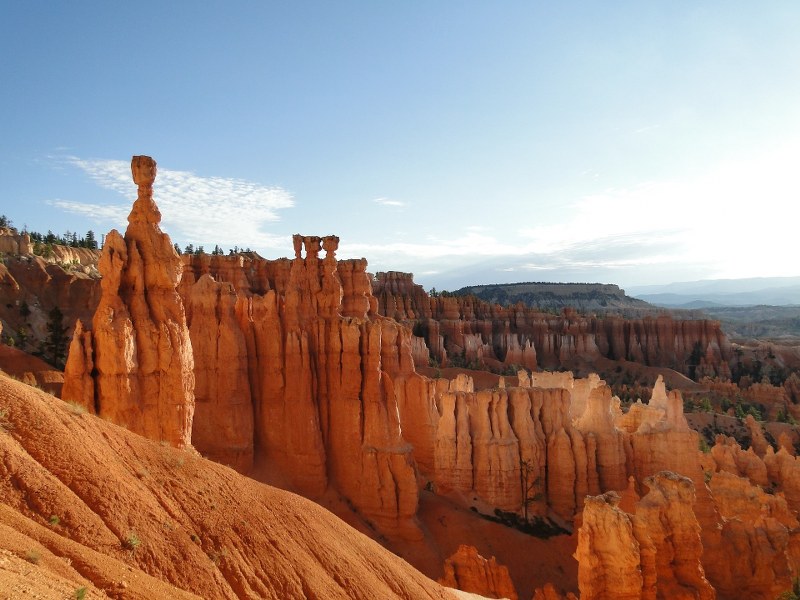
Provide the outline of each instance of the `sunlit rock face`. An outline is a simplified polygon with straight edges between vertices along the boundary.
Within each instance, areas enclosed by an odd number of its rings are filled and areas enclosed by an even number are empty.
[[[510,600],[518,600],[518,595],[509,574],[507,567],[498,564],[494,557],[487,559],[482,557],[473,546],[461,545],[455,553],[444,562],[444,576],[438,582],[448,587],[476,594],[488,598],[504,598]]]
[[[367,518],[382,531],[405,538],[419,536],[414,520],[419,496],[412,447],[400,431],[397,383],[403,380],[414,394],[422,393],[427,381],[414,373],[410,332],[392,320],[377,316],[365,260],[337,261],[338,237],[294,236],[294,259],[267,260],[250,256],[184,256],[184,278],[179,290],[186,301],[189,327],[197,365],[198,397],[194,442],[198,449],[247,471],[253,461],[279,473],[294,488],[314,498],[333,485]],[[214,432],[220,422],[230,423],[221,435]]]
[[[101,276],[101,297],[93,318],[91,333],[81,332],[73,338],[66,371],[64,399],[80,403],[103,417],[152,439],[162,440],[179,447],[190,445],[194,405],[194,362],[182,300],[175,289],[181,280],[182,264],[169,238],[159,229],[161,215],[153,199],[153,185],[156,175],[156,162],[145,155],[132,158],[132,176],[138,187],[138,197],[128,218],[129,224],[124,237],[114,230],[107,235],[98,266]]]
[[[579,586],[582,599],[618,598],[635,599],[714,599],[715,592],[706,578],[701,563],[702,547],[699,524],[692,509],[695,498],[692,480],[663,470],[645,481],[651,490],[637,504],[632,515],[618,508],[619,496],[614,492],[587,498],[575,556],[579,563]]]

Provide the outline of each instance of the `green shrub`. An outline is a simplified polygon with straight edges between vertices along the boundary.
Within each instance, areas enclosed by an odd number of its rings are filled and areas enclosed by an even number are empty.
[[[141,540],[135,532],[130,531],[127,536],[123,543],[123,547],[133,552],[141,545]]]

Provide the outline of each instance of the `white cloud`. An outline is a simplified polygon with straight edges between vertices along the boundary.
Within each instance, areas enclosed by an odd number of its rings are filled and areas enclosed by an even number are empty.
[[[286,248],[291,246],[290,237],[265,234],[261,229],[264,224],[280,221],[279,210],[293,207],[294,202],[290,193],[279,187],[269,187],[241,179],[216,177],[202,177],[190,172],[159,168],[154,187],[154,198],[162,212],[162,224],[176,238],[197,243]],[[68,156],[66,162],[83,170],[101,187],[120,193],[127,201],[119,204],[94,204],[63,200],[52,200],[51,204],[67,211],[82,214],[99,221],[112,219],[115,223],[124,222],[136,193],[136,187],[132,180],[129,163],[121,160],[89,160]]]
[[[391,199],[383,197],[373,199],[373,202],[385,206],[401,208],[406,206],[406,203],[401,201]]]
[[[624,188],[601,189],[564,206],[556,221],[531,227],[511,228],[495,236],[478,226],[468,226],[443,234],[410,241],[376,244],[342,243],[345,252],[357,252],[376,264],[423,272],[433,266],[458,273],[466,280],[475,269],[491,269],[495,272],[551,271],[555,274],[568,272],[597,273],[596,279],[623,278],[629,282],[646,282],[691,272],[697,278],[796,275],[800,272],[796,259],[796,229],[800,216],[800,179],[796,175],[796,157],[800,155],[800,140],[735,161],[718,164],[691,178],[648,182]],[[536,223],[538,214],[531,212],[522,221]]]
[[[130,210],[130,206],[114,205],[100,205],[84,203],[73,201],[57,199],[48,201],[49,204],[68,212],[84,215],[98,222],[108,221],[114,223],[125,223]]]

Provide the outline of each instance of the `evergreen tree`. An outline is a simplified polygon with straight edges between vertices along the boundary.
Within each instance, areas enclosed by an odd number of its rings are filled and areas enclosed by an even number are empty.
[[[24,324],[18,328],[17,335],[19,342],[19,349],[24,350],[27,343],[28,335],[28,331]]]
[[[63,322],[63,314],[57,306],[48,313],[49,319],[47,326],[48,336],[45,342],[45,359],[53,365],[59,368],[63,368],[66,356],[68,341],[66,334],[67,328]]]
[[[85,242],[86,248],[93,250],[97,250],[97,242],[95,237],[95,233],[91,230],[86,232]]]

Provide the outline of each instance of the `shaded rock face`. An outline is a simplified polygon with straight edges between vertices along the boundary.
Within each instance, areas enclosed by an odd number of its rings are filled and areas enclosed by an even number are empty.
[[[158,226],[161,216],[152,198],[152,187],[156,172],[155,161],[147,157],[133,157],[132,174],[138,188],[138,197],[128,218],[129,224],[124,237],[114,230],[108,234],[99,263],[102,293],[89,334],[81,332],[73,337],[65,375],[64,400],[81,403],[101,416],[144,436],[180,447],[190,445],[194,404],[193,356],[182,301],[175,289],[181,278],[181,264],[169,238]]]
[[[506,308],[468,296],[431,297],[414,281],[411,273],[377,273],[373,288],[380,314],[405,322],[425,341],[431,358],[444,365],[455,358],[492,367],[524,366],[530,369],[566,366],[576,358],[589,359],[604,357],[615,360],[629,360],[647,365],[672,368],[691,376],[716,375],[730,376],[729,362],[733,357],[730,344],[715,320],[675,320],[668,316],[648,317],[636,319],[584,317],[568,310],[557,316],[518,304]],[[424,365],[430,359],[419,353]]]
[[[3,332],[5,339],[14,338],[15,347],[28,352],[35,350],[49,337],[48,325],[51,321],[50,312],[57,307],[62,314],[67,335],[72,335],[74,323],[79,319],[89,323],[97,307],[101,294],[99,275],[94,267],[84,269],[73,265],[63,266],[32,254],[22,255],[7,255],[0,265],[0,321],[4,327]],[[97,251],[74,249],[98,256]]]
[[[414,372],[410,331],[391,320],[377,316],[365,260],[336,261],[337,237],[295,236],[293,259],[268,260],[241,256],[186,256],[180,292],[185,300],[197,371],[197,406],[193,442],[200,451],[246,471],[256,462],[281,475],[294,489],[314,498],[333,485],[363,515],[384,533],[406,537],[419,536],[414,520],[419,497],[412,448],[401,433],[394,379],[407,377],[422,381]],[[219,437],[215,432],[220,423],[230,423]]]
[[[455,553],[444,562],[444,576],[437,581],[444,586],[480,595],[487,598],[505,598],[509,600],[518,600],[518,595],[511,580],[507,567],[498,564],[495,558],[484,559],[473,546],[461,545]]]
[[[645,480],[651,491],[637,503],[634,515],[627,513],[618,508],[619,496],[614,492],[587,498],[575,556],[579,562],[579,586],[582,599],[616,598],[635,599],[696,599],[711,600],[717,596],[705,576],[701,563],[702,547],[699,524],[692,509],[694,501],[694,485],[691,480],[664,470]]]

